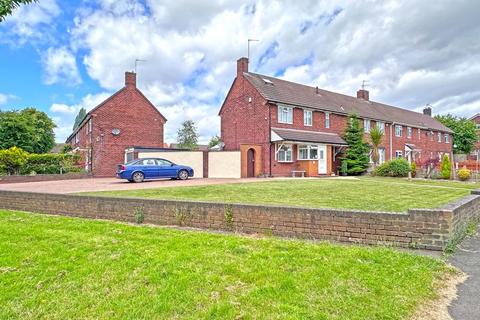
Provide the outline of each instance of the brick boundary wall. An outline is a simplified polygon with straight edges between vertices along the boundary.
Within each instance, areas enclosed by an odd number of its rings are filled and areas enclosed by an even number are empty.
[[[76,179],[91,178],[92,176],[87,173],[68,173],[64,174],[48,174],[26,175],[18,175],[4,176],[0,176],[0,184],[20,183],[29,182],[39,182],[50,181],[65,180]]]
[[[252,234],[259,234],[320,240],[327,240],[360,244],[379,245],[435,250],[443,250],[453,239],[463,236],[470,221],[478,221],[480,214],[480,190],[465,198],[438,209],[413,209],[405,213],[374,212],[330,209],[318,209],[254,205],[211,203],[203,202],[86,196],[8,191],[0,191],[0,208],[7,209],[29,211],[59,215],[130,222],[135,222],[135,213],[143,212],[144,223],[160,225],[174,225],[216,230],[220,230]]]

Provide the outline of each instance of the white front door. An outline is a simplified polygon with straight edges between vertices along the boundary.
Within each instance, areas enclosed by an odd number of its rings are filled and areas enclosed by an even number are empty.
[[[327,174],[327,146],[325,145],[318,145],[318,174]]]

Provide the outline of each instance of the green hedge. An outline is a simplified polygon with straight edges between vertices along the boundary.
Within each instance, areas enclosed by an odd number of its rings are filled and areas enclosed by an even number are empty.
[[[411,169],[410,165],[406,159],[395,159],[386,162],[377,167],[374,171],[374,175],[389,177],[407,177]]]

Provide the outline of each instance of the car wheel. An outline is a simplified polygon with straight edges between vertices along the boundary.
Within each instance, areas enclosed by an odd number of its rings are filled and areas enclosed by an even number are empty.
[[[135,172],[132,177],[132,180],[137,183],[143,182],[144,180],[144,174],[141,172]]]
[[[188,178],[188,172],[185,170],[180,170],[178,174],[178,179],[183,180],[187,180]]]
[[[135,181],[131,179],[128,179],[129,184],[130,183],[133,183]]]

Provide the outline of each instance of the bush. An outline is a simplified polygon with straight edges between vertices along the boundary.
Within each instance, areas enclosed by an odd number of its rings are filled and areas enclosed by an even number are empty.
[[[17,147],[13,147],[4,150],[0,150],[0,172],[10,175],[14,174],[18,174],[20,170],[25,164],[29,155],[28,153]]]
[[[61,174],[71,172],[79,172],[80,168],[76,166],[76,164],[80,157],[78,154],[29,154],[25,165],[21,167],[20,173],[25,175],[33,173],[40,174]]]
[[[450,179],[451,175],[451,163],[449,158],[447,154],[444,154],[442,158],[440,170],[441,176],[444,179]]]
[[[416,175],[417,166],[415,162],[412,162],[411,167],[411,174],[413,178],[417,176]]]
[[[391,160],[384,163],[379,166],[374,170],[374,174],[379,176],[392,177],[407,177],[411,169],[409,164],[406,159],[394,159],[396,160]]]
[[[470,179],[471,177],[471,171],[464,166],[462,169],[458,170],[457,174],[458,178],[462,181],[466,181]]]

